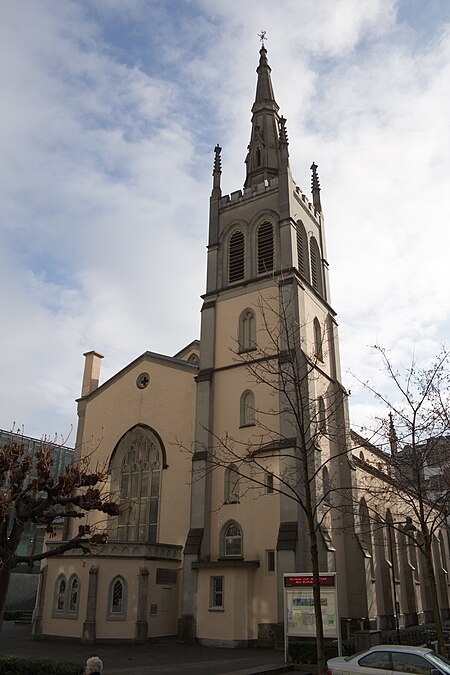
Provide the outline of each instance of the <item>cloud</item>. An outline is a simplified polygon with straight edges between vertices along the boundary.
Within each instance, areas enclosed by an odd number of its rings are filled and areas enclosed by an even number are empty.
[[[266,29],[276,97],[288,121],[291,163],[296,181],[307,192],[312,159],[319,164],[331,270],[332,303],[339,313],[343,369],[384,382],[366,346],[377,342],[394,347],[397,358],[407,360],[413,347],[425,360],[435,352],[449,328],[447,264],[449,205],[446,195],[449,172],[449,27],[445,16],[424,31],[402,2],[345,0],[340,2],[287,0],[279,8],[269,1],[165,3],[103,1],[99,2],[6,2],[2,30],[2,93],[8,104],[0,125],[0,148],[4,159],[1,180],[2,316],[6,318],[2,339],[1,427],[19,420],[30,434],[65,432],[75,417],[74,398],[79,394],[83,351],[94,348],[104,353],[103,376],[107,378],[146,349],[171,354],[199,335],[199,295],[204,291],[209,190],[211,185],[212,149],[217,141],[223,146],[223,191],[241,188],[256,78],[258,31]],[[356,422],[369,406],[355,388],[352,407]]]

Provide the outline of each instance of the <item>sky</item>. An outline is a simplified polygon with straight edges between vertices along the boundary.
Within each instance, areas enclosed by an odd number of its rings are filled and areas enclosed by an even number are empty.
[[[103,354],[102,382],[147,350],[172,355],[199,335],[200,297],[205,288],[207,227],[214,145],[222,145],[222,194],[242,188],[260,44],[258,34],[267,30],[267,49],[276,99],[287,121],[291,167],[296,184],[309,193],[311,161],[318,163],[325,219],[332,305],[338,313],[343,381],[350,390],[351,423],[358,429],[377,409],[355,377],[383,391],[387,384],[373,344],[384,346],[400,369],[414,358],[425,366],[446,342],[449,330],[450,161],[450,3],[446,0],[226,0],[2,0],[0,7],[0,156],[0,312],[0,429],[22,428],[27,436],[64,438],[69,445],[75,443],[76,399],[80,394],[85,351],[94,349]]]

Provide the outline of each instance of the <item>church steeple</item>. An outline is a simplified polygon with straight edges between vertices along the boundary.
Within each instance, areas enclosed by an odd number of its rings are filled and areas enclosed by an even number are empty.
[[[280,135],[280,119],[278,113],[279,107],[275,100],[271,78],[271,70],[267,58],[267,51],[263,45],[260,51],[260,60],[257,70],[258,76],[255,100],[252,109],[252,131],[246,159],[246,174],[245,187],[250,187],[278,175],[280,166],[280,149],[279,145]]]

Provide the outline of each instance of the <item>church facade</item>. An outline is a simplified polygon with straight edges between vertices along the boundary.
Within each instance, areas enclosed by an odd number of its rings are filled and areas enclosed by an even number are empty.
[[[100,353],[86,352],[76,447],[76,461],[90,461],[108,470],[111,493],[123,504],[120,517],[96,524],[109,532],[108,543],[86,557],[75,551],[44,561],[33,622],[33,637],[66,636],[90,642],[109,639],[144,641],[152,637],[174,635],[212,645],[279,644],[283,634],[283,573],[311,572],[310,543],[304,504],[313,501],[321,572],[337,572],[341,620],[353,629],[393,625],[394,597],[401,598],[401,622],[418,623],[429,609],[420,568],[408,558],[394,582],[388,572],[394,564],[372,538],[364,510],[344,507],[340,496],[344,493],[358,496],[358,475],[367,469],[350,434],[346,392],[341,382],[337,325],[330,298],[324,222],[316,164],[312,165],[312,198],[308,198],[295,183],[291,173],[286,125],[274,96],[265,46],[261,47],[244,188],[226,196],[221,191],[221,147],[215,148],[207,259],[207,279],[201,316],[201,336],[173,357],[146,352],[106,382],[100,384]],[[440,598],[443,609],[448,607],[445,561],[448,557],[447,536],[441,558]],[[59,536],[67,540],[72,524],[65,523]]]

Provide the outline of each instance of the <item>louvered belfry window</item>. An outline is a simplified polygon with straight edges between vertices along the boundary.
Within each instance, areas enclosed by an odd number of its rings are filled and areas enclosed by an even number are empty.
[[[298,269],[301,275],[309,281],[308,249],[307,238],[305,229],[303,224],[300,220],[297,224],[297,249],[298,265]]]
[[[230,238],[229,247],[229,283],[230,283],[244,279],[245,273],[245,243],[244,234],[240,231],[235,231]]]
[[[259,274],[273,270],[274,264],[274,251],[273,228],[272,223],[263,223],[258,230],[257,254],[258,258],[258,274]]]
[[[311,277],[313,288],[321,294],[323,293],[322,275],[321,266],[320,254],[318,244],[313,236],[310,241],[311,272]]]

